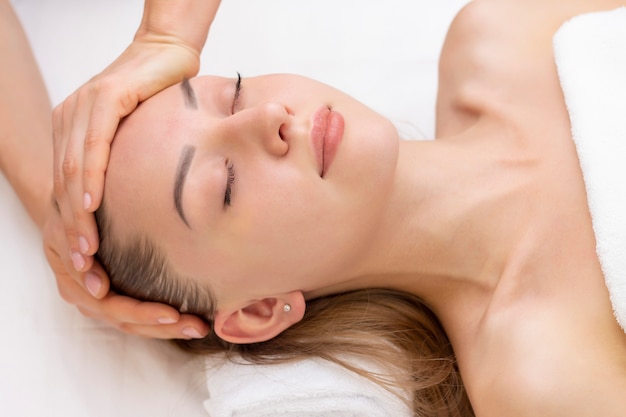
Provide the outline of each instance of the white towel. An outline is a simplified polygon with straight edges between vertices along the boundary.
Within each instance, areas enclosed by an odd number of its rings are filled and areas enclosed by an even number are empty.
[[[576,17],[563,25],[554,37],[555,57],[564,94],[571,121],[573,138],[576,144],[581,166],[584,176],[597,244],[597,252],[609,291],[615,315],[622,328],[626,331],[626,6],[612,11],[587,14]]]
[[[208,359],[207,379],[210,398],[203,403],[210,417],[403,417],[410,417],[414,414],[399,397],[384,389],[379,385],[340,366],[322,359],[308,359],[293,363],[270,365],[259,365],[245,364],[240,360],[235,363],[220,358]]]

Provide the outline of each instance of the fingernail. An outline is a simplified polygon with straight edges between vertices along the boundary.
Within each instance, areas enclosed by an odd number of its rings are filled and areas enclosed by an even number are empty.
[[[187,327],[182,330],[182,333],[186,336],[190,338],[202,338],[202,337],[198,331],[192,327]]]
[[[163,324],[173,324],[178,322],[178,320],[172,317],[161,317],[157,319],[158,323]]]
[[[85,261],[83,257],[80,253],[75,252],[71,252],[71,257],[74,267],[77,271],[81,271],[85,266]]]
[[[83,204],[84,202],[84,209],[87,210],[91,207],[92,203],[92,199],[89,193],[84,193]]]
[[[95,274],[90,272],[86,274],[85,279],[85,285],[88,291],[95,297],[97,296],[101,288],[101,282],[100,277]]]
[[[84,254],[86,254],[88,252],[89,248],[89,244],[86,238],[82,237],[79,237],[79,243],[80,251]]]

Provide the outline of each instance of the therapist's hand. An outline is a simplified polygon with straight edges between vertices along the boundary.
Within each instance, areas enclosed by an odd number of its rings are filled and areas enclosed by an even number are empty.
[[[79,273],[69,264],[67,257],[60,255],[67,253],[68,249],[59,213],[54,209],[50,208],[44,227],[44,250],[49,263],[55,273],[59,292],[64,300],[74,305],[86,316],[98,319],[121,331],[150,338],[171,339],[190,339],[205,336],[210,330],[207,324],[195,316],[182,314],[170,306],[158,303],[144,302],[117,294],[109,290],[106,273],[96,260],[87,273]],[[86,282],[100,299],[94,298],[81,282]]]
[[[154,36],[148,36],[133,42],[116,61],[80,88],[53,111],[54,158],[54,193],[60,209],[64,230],[68,240],[73,266],[78,271],[86,271],[91,267],[98,244],[98,235],[93,212],[99,206],[102,199],[105,173],[108,162],[111,143],[120,120],[134,110],[139,103],[159,91],[197,73],[199,66],[199,52],[187,46]]]
[[[80,88],[53,111],[54,159],[54,196],[60,210],[60,218],[45,236],[46,251],[57,278],[59,289],[66,300],[77,305],[85,314],[98,317],[126,331],[166,338],[164,333],[145,332],[148,321],[158,319],[158,311],[164,312],[171,307],[154,303],[143,303],[108,292],[109,279],[93,258],[99,243],[94,214],[102,199],[105,173],[108,162],[111,143],[120,120],[134,110],[138,104],[164,88],[197,74],[200,65],[199,57],[221,0],[145,0],[142,21],[132,43],[111,65]],[[184,325],[188,316],[180,316],[179,327]],[[195,322],[189,318],[189,323],[202,323],[197,317]]]
[[[93,212],[100,204],[103,192],[105,171],[108,163],[110,146],[120,120],[134,110],[139,103],[164,88],[196,73],[199,66],[198,54],[187,47],[160,41],[135,40],[116,61],[80,88],[53,111],[54,159],[54,192],[61,214],[47,221],[44,238],[47,258],[56,276],[59,291],[65,300],[76,305],[83,314],[99,319],[125,332],[158,338],[184,338],[183,328],[195,328],[199,333],[206,327],[198,317],[194,320],[181,316],[172,307],[155,303],[147,303],[110,292],[108,276],[92,256],[98,249],[98,235]]]
[[[60,209],[64,230],[68,240],[73,264],[76,270],[85,271],[90,268],[98,245],[98,237],[93,213],[100,205],[103,193],[104,177],[109,157],[110,146],[120,120],[134,110],[138,104],[164,88],[197,74],[200,64],[200,54],[206,41],[209,30],[219,8],[220,0],[145,0],[142,21],[131,44],[111,65],[80,88],[53,111],[54,159],[54,193]]]

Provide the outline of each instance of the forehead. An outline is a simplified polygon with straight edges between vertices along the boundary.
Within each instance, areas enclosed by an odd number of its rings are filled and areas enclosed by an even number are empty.
[[[115,233],[152,233],[168,224],[164,222],[158,222],[158,218],[164,219],[173,208],[172,193],[175,171],[183,140],[188,133],[189,112],[185,111],[183,95],[179,84],[167,89],[144,102],[120,124],[113,141],[106,176],[104,197]]]

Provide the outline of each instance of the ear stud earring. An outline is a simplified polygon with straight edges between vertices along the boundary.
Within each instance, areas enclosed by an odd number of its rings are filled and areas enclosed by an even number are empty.
[[[284,312],[290,312],[291,310],[291,306],[289,304],[285,304],[283,308]]]

